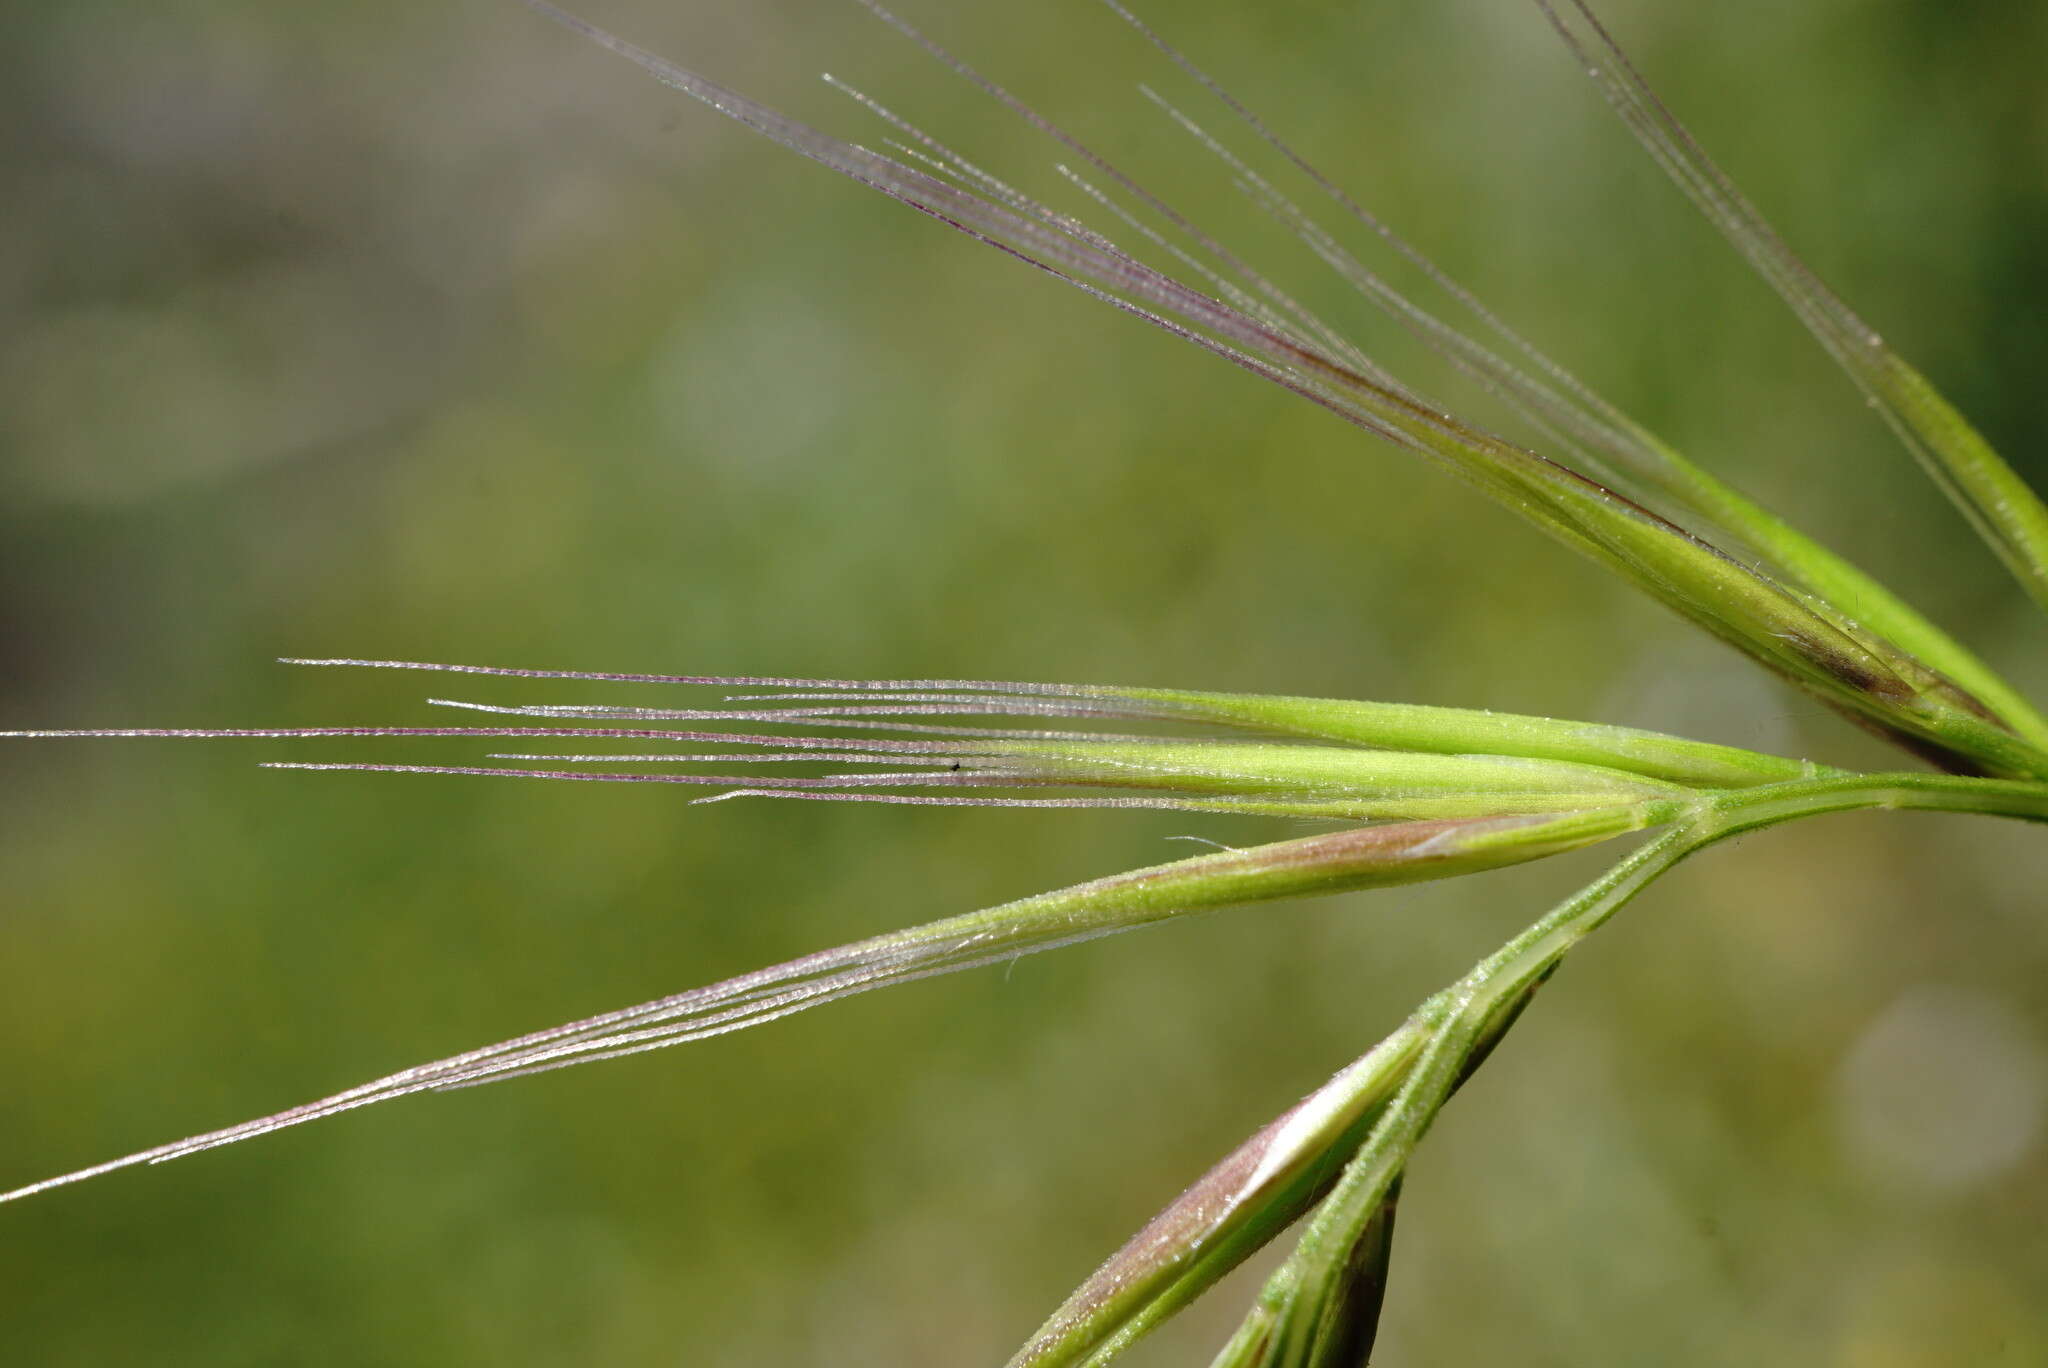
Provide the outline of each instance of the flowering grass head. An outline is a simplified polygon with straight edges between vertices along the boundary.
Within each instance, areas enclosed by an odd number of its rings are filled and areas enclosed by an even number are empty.
[[[313,1102],[2,1193],[2,1202],[131,1165],[163,1161],[423,1091],[460,1088],[707,1039],[872,990],[1225,908],[1477,874],[1611,842],[1628,843],[1610,868],[1409,1014],[1392,1033],[1228,1155],[1116,1253],[1016,1353],[1014,1368],[1100,1368],[1292,1225],[1302,1232],[1216,1361],[1220,1368],[1314,1368],[1362,1361],[1374,1338],[1402,1179],[1433,1122],[1579,942],[1680,860],[1739,833],[1831,812],[1920,808],[2048,822],[2048,723],[2020,690],[1893,591],[1696,464],[1547,356],[1293,150],[1265,121],[1114,0],[1107,6],[1185,75],[1228,133],[1156,92],[1152,103],[1319,263],[1516,410],[1532,434],[1500,436],[1420,389],[1093,149],[878,5],[868,8],[1053,142],[1092,224],[1001,179],[871,97],[844,87],[895,141],[891,156],[809,127],[545,3],[531,7],[768,138],[1314,404],[1387,446],[1443,469],[1771,672],[1937,771],[1874,772],[1598,723],[1409,704],[1177,689],[948,680],[839,680],[530,670],[354,659],[295,662],[522,678],[550,691],[582,682],[645,686],[644,702],[434,703],[462,711],[463,724],[12,732],[35,736],[477,743],[486,754],[274,758],[277,767],[694,787],[710,802],[744,798],[970,808],[1151,809],[1289,821],[1310,831],[1118,873],[874,937],[410,1068]],[[2038,499],[1943,398],[1801,264],[1648,88],[1583,3],[1535,4],[1655,158],[1786,300],[2039,601],[2048,602],[2048,519]],[[1383,243],[1424,278],[1434,310],[1395,290],[1346,240]],[[1302,179],[1299,200],[1254,161]]]

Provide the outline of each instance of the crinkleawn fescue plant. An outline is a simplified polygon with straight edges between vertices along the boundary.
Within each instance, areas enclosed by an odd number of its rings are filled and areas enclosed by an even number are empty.
[[[1397,1029],[1223,1158],[1085,1281],[1013,1355],[1012,1365],[1105,1365],[1291,1226],[1300,1232],[1214,1363],[1319,1368],[1365,1361],[1376,1331],[1403,1175],[1434,1121],[1576,944],[1679,861],[1734,835],[1826,813],[1907,808],[2048,822],[2048,720],[1996,671],[1903,599],[1686,457],[1549,358],[1295,152],[1279,133],[1116,0],[1104,3],[1190,80],[1201,108],[1152,97],[1161,111],[1318,260],[1530,423],[1534,447],[1495,435],[1387,371],[1370,352],[1109,161],[876,3],[869,9],[1054,142],[1091,222],[1035,199],[862,93],[891,150],[880,153],[810,128],[538,0],[531,7],[756,132],[1319,406],[1378,440],[1440,466],[1905,754],[1913,768],[1861,771],[1638,729],[1427,705],[1191,690],[962,680],[844,680],[608,673],[345,658],[292,664],[646,685],[645,704],[439,702],[491,718],[444,726],[14,732],[23,736],[455,738],[491,742],[492,754],[463,763],[274,763],[284,767],[710,786],[708,797],[984,807],[1141,808],[1303,819],[1314,833],[1137,869],[808,955],[724,981],[427,1063],[298,1107],[16,1188],[12,1200],[136,1164],[164,1161],[416,1092],[463,1087],[725,1034],[855,994],[1224,907],[1472,874],[1610,842],[1634,840],[1608,869],[1412,1011]],[[1532,22],[1547,23],[1654,159],[1794,311],[2038,604],[2048,608],[2048,508],[1936,390],[1798,260],[1652,91],[1583,2],[1534,0]],[[1438,312],[1395,291],[1353,244],[1386,248],[1429,282]]]

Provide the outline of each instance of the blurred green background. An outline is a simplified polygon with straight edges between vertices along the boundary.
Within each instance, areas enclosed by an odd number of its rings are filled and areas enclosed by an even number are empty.
[[[764,143],[504,0],[299,6],[32,0],[12,7],[0,56],[0,726],[427,723],[446,680],[281,668],[275,655],[354,654],[592,669],[1098,680],[1416,700],[1588,717],[1851,762],[1884,763],[1875,744],[1414,460]],[[0,1307],[12,1364],[991,1364],[1179,1186],[1596,867],[1599,854],[1447,885],[1225,915],[872,997],[687,1050],[388,1107],[0,1210]],[[2027,1364],[2048,1360],[2045,843],[2025,827],[1917,816],[1833,819],[1739,842],[1681,871],[1580,953],[1432,1136],[1409,1182],[1381,1362]],[[1256,837],[1249,824],[1165,815],[928,812],[741,802],[691,810],[686,791],[258,771],[258,758],[472,759],[461,743],[10,743],[0,755],[0,1187],[293,1104],[411,1063],[913,922],[1185,852],[1167,836]],[[2042,626],[1789,317],[1640,156],[1528,6],[1511,0],[1251,5],[1179,0],[1151,17],[1516,323],[1679,444],[1895,582],[2033,687],[2048,683]],[[1667,96],[1814,264],[2040,478],[2048,282],[2048,10],[1927,0],[1615,1],[1604,10]],[[1133,91],[1174,74],[1098,9],[914,5],[912,16],[1216,225],[1424,387],[1496,416],[1284,243]],[[873,123],[813,77],[841,73],[1032,188],[1058,194],[1054,150],[841,0],[590,0],[593,19],[817,123],[879,142]],[[1204,1362],[1254,1284],[1242,1279],[1171,1329],[1141,1363]],[[612,693],[482,682],[460,696],[564,703]]]

